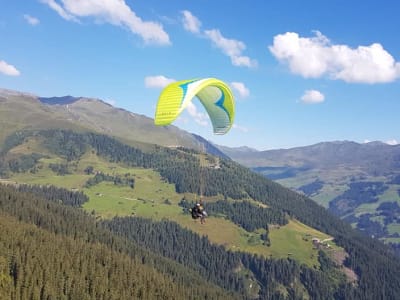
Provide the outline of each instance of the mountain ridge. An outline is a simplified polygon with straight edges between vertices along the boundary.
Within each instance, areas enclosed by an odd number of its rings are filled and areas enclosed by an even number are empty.
[[[256,152],[231,152],[230,158],[293,190],[303,193],[367,234],[391,243],[396,250],[400,247],[400,229],[398,225],[400,218],[400,213],[397,207],[400,202],[400,145],[392,145],[377,141],[366,143],[358,143],[351,141],[335,141],[331,142],[323,142],[308,146],[298,147],[289,149],[271,150]]]
[[[68,96],[54,97],[38,97],[36,98],[40,100],[39,101],[45,104],[54,105],[66,105],[71,104],[79,100],[82,97],[74,97],[70,95],[66,95]]]
[[[180,146],[198,150],[206,149],[217,155],[227,157],[218,149],[205,139],[201,139],[197,136],[172,125],[162,127],[154,125],[154,120],[144,115],[134,113],[124,109],[116,107],[100,99],[84,97],[65,96],[57,97],[42,97],[32,94],[6,89],[0,89],[0,125],[5,129],[0,135],[0,141],[16,130],[31,128],[47,129],[58,128],[68,128],[76,130],[93,130],[100,133],[114,135],[126,142],[136,145],[141,142],[145,148],[156,144],[169,147],[175,147]]]
[[[381,156],[388,155],[396,161],[396,168],[400,165],[397,165],[400,155],[400,145],[391,145],[378,141],[366,143],[359,143],[352,141],[331,141],[329,142],[322,142],[306,146],[296,147],[285,149],[277,149],[258,151],[238,151],[234,148],[230,148],[223,146],[219,146],[222,151],[230,154],[230,157],[248,167],[281,166],[292,166],[307,162],[309,164],[316,161],[328,164],[338,164],[342,162],[355,159],[359,163],[368,159],[377,159]],[[381,160],[387,160],[387,156]],[[297,164],[291,164],[295,160]],[[376,151],[384,151],[384,153],[378,152]]]

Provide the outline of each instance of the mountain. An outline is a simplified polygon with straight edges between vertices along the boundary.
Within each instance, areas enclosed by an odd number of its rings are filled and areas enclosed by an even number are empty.
[[[18,130],[33,128],[40,129],[68,128],[81,131],[88,130],[115,136],[129,143],[155,144],[172,147],[181,146],[199,150],[204,148],[217,153],[218,149],[203,138],[199,143],[199,138],[174,126],[159,127],[154,125],[153,119],[115,107],[101,100],[82,97],[65,96],[61,97],[38,97],[34,95],[0,88],[0,126],[2,130],[0,134],[0,142],[8,135]],[[219,155],[225,156],[221,151]]]
[[[0,295],[6,298],[37,298],[41,295],[94,299],[104,297],[122,299],[136,298],[154,298],[154,294],[167,299],[228,299],[396,299],[400,293],[400,264],[389,247],[358,232],[304,195],[293,191],[254,172],[229,159],[208,154],[203,143],[198,150],[188,147],[167,147],[126,138],[119,132],[99,132],[97,120],[109,118],[108,113],[117,113],[115,108],[98,100],[80,98],[67,105],[49,105],[28,94],[4,95],[0,98],[1,128],[3,137],[0,142],[0,202],[1,226],[7,230],[1,234],[0,259]],[[201,199],[209,215],[203,226],[191,218],[188,209]],[[15,107],[30,106],[31,111],[18,114]],[[74,106],[76,122],[69,121],[66,116],[71,117],[70,106]],[[203,138],[196,137],[197,146]],[[149,118],[143,118],[144,126]],[[161,286],[153,285],[160,280]],[[387,211],[392,207],[382,206]]]
[[[38,98],[42,103],[52,105],[65,105],[72,104],[80,99],[80,97],[75,97],[68,95],[69,96],[53,97],[38,97]]]
[[[31,238],[28,242],[38,248],[41,240],[46,246],[55,242],[54,251],[65,257],[65,249],[81,254],[80,258],[83,264],[92,244],[99,245],[99,253],[85,269],[85,279],[94,284],[108,277],[93,278],[93,269],[99,268],[107,255],[115,258],[114,266],[125,260],[125,267],[130,260],[147,262],[165,276],[166,290],[159,293],[178,293],[183,299],[182,285],[168,288],[170,281],[188,284],[188,275],[216,286],[209,291],[209,296],[224,299],[224,293],[233,293],[243,299],[357,299],[376,298],[395,299],[399,294],[400,263],[388,247],[357,232],[308,198],[285,188],[233,162],[189,149],[156,147],[146,152],[123,143],[114,138],[96,133],[54,129],[50,130],[20,131],[6,138],[0,152],[2,181],[18,188],[0,188],[0,211],[11,219],[4,224],[11,236],[21,237],[22,241],[6,239],[22,248],[14,256],[0,246],[0,257],[14,262],[3,271],[14,279],[14,285],[9,287],[12,293],[34,293],[30,288],[32,281],[40,286],[43,281],[24,279],[32,278],[30,261],[46,260],[32,252],[33,257],[26,261],[27,240],[18,228],[31,224],[53,234],[44,236],[37,235],[31,227],[27,228]],[[206,208],[210,215],[205,226],[193,221],[187,211],[197,199],[202,182]],[[79,264],[60,265],[57,254],[52,261],[57,264],[56,273],[60,281],[70,286],[68,277],[80,278]],[[114,269],[105,264],[104,273],[114,277]],[[79,294],[92,293],[83,285],[78,285]],[[53,295],[59,291],[55,285],[46,295]],[[124,291],[125,280],[117,291]],[[52,241],[54,233],[61,242]],[[144,274],[140,279],[142,285],[146,283]],[[135,269],[123,269],[130,275]],[[41,265],[38,270],[48,271]],[[44,253],[50,251],[43,245]],[[120,258],[117,253],[128,255]],[[385,284],[384,291],[378,288]],[[110,250],[118,252],[106,254]]]
[[[199,146],[202,148],[201,151],[212,155],[220,157],[226,159],[230,159],[228,155],[227,155],[216,146],[209,142],[207,140],[200,136],[192,133],[193,137],[203,146]]]
[[[334,142],[324,142],[309,146],[286,149],[282,149],[261,151],[247,150],[245,147],[243,151],[237,151],[236,149],[222,148],[223,151],[228,154],[233,159],[250,167],[274,167],[286,165],[289,166],[309,166],[315,168],[328,168],[342,164],[346,164],[350,166],[360,166],[370,172],[372,167],[376,167],[378,171],[385,172],[400,167],[400,145],[393,146],[378,142],[373,142],[362,144],[349,141],[336,141]]]
[[[233,151],[229,152],[231,158],[248,167],[288,187],[305,194],[355,226],[373,236],[395,244],[400,242],[400,229],[398,225],[400,218],[398,206],[400,202],[400,145],[390,145],[380,142],[373,142],[361,144],[349,141],[336,141],[319,143],[311,146],[254,152],[254,151],[237,152]]]
[[[217,145],[218,149],[224,153],[231,158],[239,159],[237,158],[241,156],[239,155],[246,155],[250,153],[255,153],[259,151],[257,150],[246,146],[236,147],[230,147],[219,145]]]

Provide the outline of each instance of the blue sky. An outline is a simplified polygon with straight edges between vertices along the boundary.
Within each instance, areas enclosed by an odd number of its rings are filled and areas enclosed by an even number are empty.
[[[225,81],[231,86],[236,98],[236,115],[234,127],[225,136],[213,136],[210,122],[198,101],[173,124],[179,127],[200,135],[218,144],[233,146],[246,145],[260,150],[293,147],[334,140],[352,140],[358,142],[379,140],[393,144],[400,142],[400,42],[398,30],[400,26],[399,1],[267,1],[199,0],[195,1],[161,0],[12,0],[0,2],[0,88],[13,89],[42,96],[57,96],[68,95],[100,98],[116,106],[153,118],[157,100],[163,86],[171,81],[203,77],[215,77]]]

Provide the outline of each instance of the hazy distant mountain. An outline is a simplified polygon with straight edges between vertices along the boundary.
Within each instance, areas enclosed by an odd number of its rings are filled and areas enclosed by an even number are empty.
[[[260,152],[257,150],[246,146],[234,147],[229,147],[221,145],[216,146],[224,153],[230,157],[236,159],[242,155],[247,155],[251,153]]]
[[[229,159],[231,158],[227,155],[216,146],[209,142],[207,140],[200,136],[195,134],[193,134],[194,138],[202,145],[202,151],[213,155],[227,159]]]
[[[286,149],[259,151],[223,151],[233,159],[249,167],[280,167],[284,166],[293,167],[307,167],[321,169],[344,165],[348,167],[354,166],[361,167],[367,172],[374,172],[383,173],[400,168],[400,145],[393,146],[380,142],[373,142],[361,144],[349,141],[336,141],[334,142],[324,142],[309,146]]]
[[[384,239],[388,242],[399,243],[400,231],[398,224],[400,220],[400,177],[400,145],[389,145],[378,141],[361,144],[349,141],[336,141],[334,142],[324,142],[309,146],[275,150],[261,151],[238,151],[224,147],[220,148],[234,160],[290,188],[305,194],[357,227],[376,237]]]
[[[64,105],[71,104],[79,100],[81,98],[79,97],[68,96],[70,95],[66,96],[58,97],[38,97],[38,98],[42,103],[52,105]]]

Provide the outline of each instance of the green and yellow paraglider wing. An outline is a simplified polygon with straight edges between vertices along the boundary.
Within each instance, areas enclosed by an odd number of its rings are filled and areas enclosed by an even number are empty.
[[[220,80],[213,78],[208,78],[204,79],[185,80],[172,83],[162,91],[157,105],[155,117],[155,124],[163,126],[171,124],[182,112],[196,96],[204,106],[209,116],[213,126],[213,130],[215,134],[224,134],[229,131],[233,124],[235,108],[233,95],[227,84]]]

